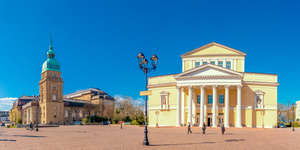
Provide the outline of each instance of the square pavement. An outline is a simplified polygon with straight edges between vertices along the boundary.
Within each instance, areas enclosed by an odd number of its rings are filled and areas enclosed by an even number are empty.
[[[0,128],[0,150],[21,149],[65,149],[126,149],[207,149],[252,149],[277,149],[300,149],[300,145],[299,141],[300,135],[300,128],[295,128],[294,133],[291,128],[277,129],[267,129],[245,128],[241,129],[235,128],[226,129],[225,134],[222,136],[220,128],[208,128],[205,135],[202,134],[202,129],[198,127],[192,128],[192,134],[187,134],[187,127],[173,128],[149,128],[149,133],[148,135],[150,146],[144,146],[142,145],[144,137],[144,127],[127,125],[123,126],[123,129],[120,129],[120,125],[103,126],[99,125],[89,125],[85,126],[65,126],[46,128],[39,128],[39,132],[17,128]]]

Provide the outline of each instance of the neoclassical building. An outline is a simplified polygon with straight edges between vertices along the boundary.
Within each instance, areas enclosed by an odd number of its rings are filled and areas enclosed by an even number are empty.
[[[49,51],[47,53],[47,60],[43,63],[42,68],[41,79],[39,83],[39,97],[29,96],[24,95],[15,101],[11,110],[10,111],[11,121],[16,122],[19,118],[22,119],[23,124],[28,124],[37,121],[42,124],[68,124],[75,121],[78,121],[85,117],[92,115],[104,115],[97,112],[107,112],[109,111],[114,112],[114,106],[115,102],[114,98],[110,96],[105,92],[97,88],[93,88],[82,90],[63,96],[63,80],[61,74],[60,64],[55,58],[55,53],[53,50],[52,41],[51,37],[51,43],[49,47]]]
[[[277,122],[277,86],[279,85],[276,74],[272,74],[245,72],[245,59],[246,53],[234,49],[217,43],[213,42],[193,50],[181,55],[182,61],[182,73],[151,77],[148,80],[148,89],[152,91],[152,95],[149,96],[149,126],[177,126],[186,126],[189,122],[194,126],[202,127],[204,121],[208,126],[217,127],[224,123],[225,127],[259,127],[272,128]]]

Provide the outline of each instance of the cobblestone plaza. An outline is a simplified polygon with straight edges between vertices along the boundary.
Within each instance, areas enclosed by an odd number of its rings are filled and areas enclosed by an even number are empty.
[[[300,148],[298,141],[298,138],[300,134],[300,128],[293,132],[291,128],[279,129],[255,129],[245,128],[241,129],[233,128],[227,129],[224,135],[222,135],[219,128],[208,128],[204,136],[200,127],[192,128],[193,134],[187,134],[187,130],[185,127],[175,128],[149,128],[149,138],[150,146],[143,146],[144,128],[142,127],[126,125],[121,130],[119,125],[113,125],[109,126],[64,126],[48,128],[39,128],[39,132],[27,130],[23,128],[0,128],[0,150],[17,149],[213,149],[289,149]]]

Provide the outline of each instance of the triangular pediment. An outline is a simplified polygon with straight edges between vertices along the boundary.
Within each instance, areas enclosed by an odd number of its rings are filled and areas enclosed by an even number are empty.
[[[243,74],[226,68],[211,64],[206,64],[189,70],[181,73],[175,76],[175,78],[190,77],[221,77],[219,76],[226,77],[241,77],[245,76]]]
[[[214,55],[233,55],[237,56],[237,55],[241,56],[245,56],[247,54],[229,47],[213,42],[211,43],[210,43],[195,49],[186,53],[182,55],[181,56],[181,57],[196,56]]]

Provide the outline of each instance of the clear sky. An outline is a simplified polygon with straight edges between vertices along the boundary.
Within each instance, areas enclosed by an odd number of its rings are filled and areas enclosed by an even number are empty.
[[[145,77],[139,69],[136,56],[141,51],[149,58],[154,52],[159,57],[157,71],[149,74],[151,76],[179,73],[181,72],[181,60],[180,55],[210,42],[216,42],[247,53],[245,65],[245,72],[254,72],[278,74],[278,102],[282,103],[288,100],[293,101],[300,100],[299,89],[300,82],[299,77],[299,67],[300,15],[299,2],[295,1],[274,0],[268,1],[208,1],[202,2],[198,0],[192,1],[163,1],[159,0],[143,1],[139,0],[131,1],[118,0],[112,1],[77,1],[73,0],[67,1],[52,0],[20,1],[0,1],[0,50],[1,54],[0,63],[0,110],[7,110],[11,108],[11,100],[6,97],[19,97],[24,93],[28,95],[38,94],[40,76],[43,62],[47,59],[46,55],[50,41],[50,33],[53,33],[53,46],[56,53],[56,59],[60,62],[64,84],[64,94],[92,87],[100,88],[112,96],[119,95],[126,95],[131,96],[135,99],[140,99],[139,91],[144,90],[145,84]]]

